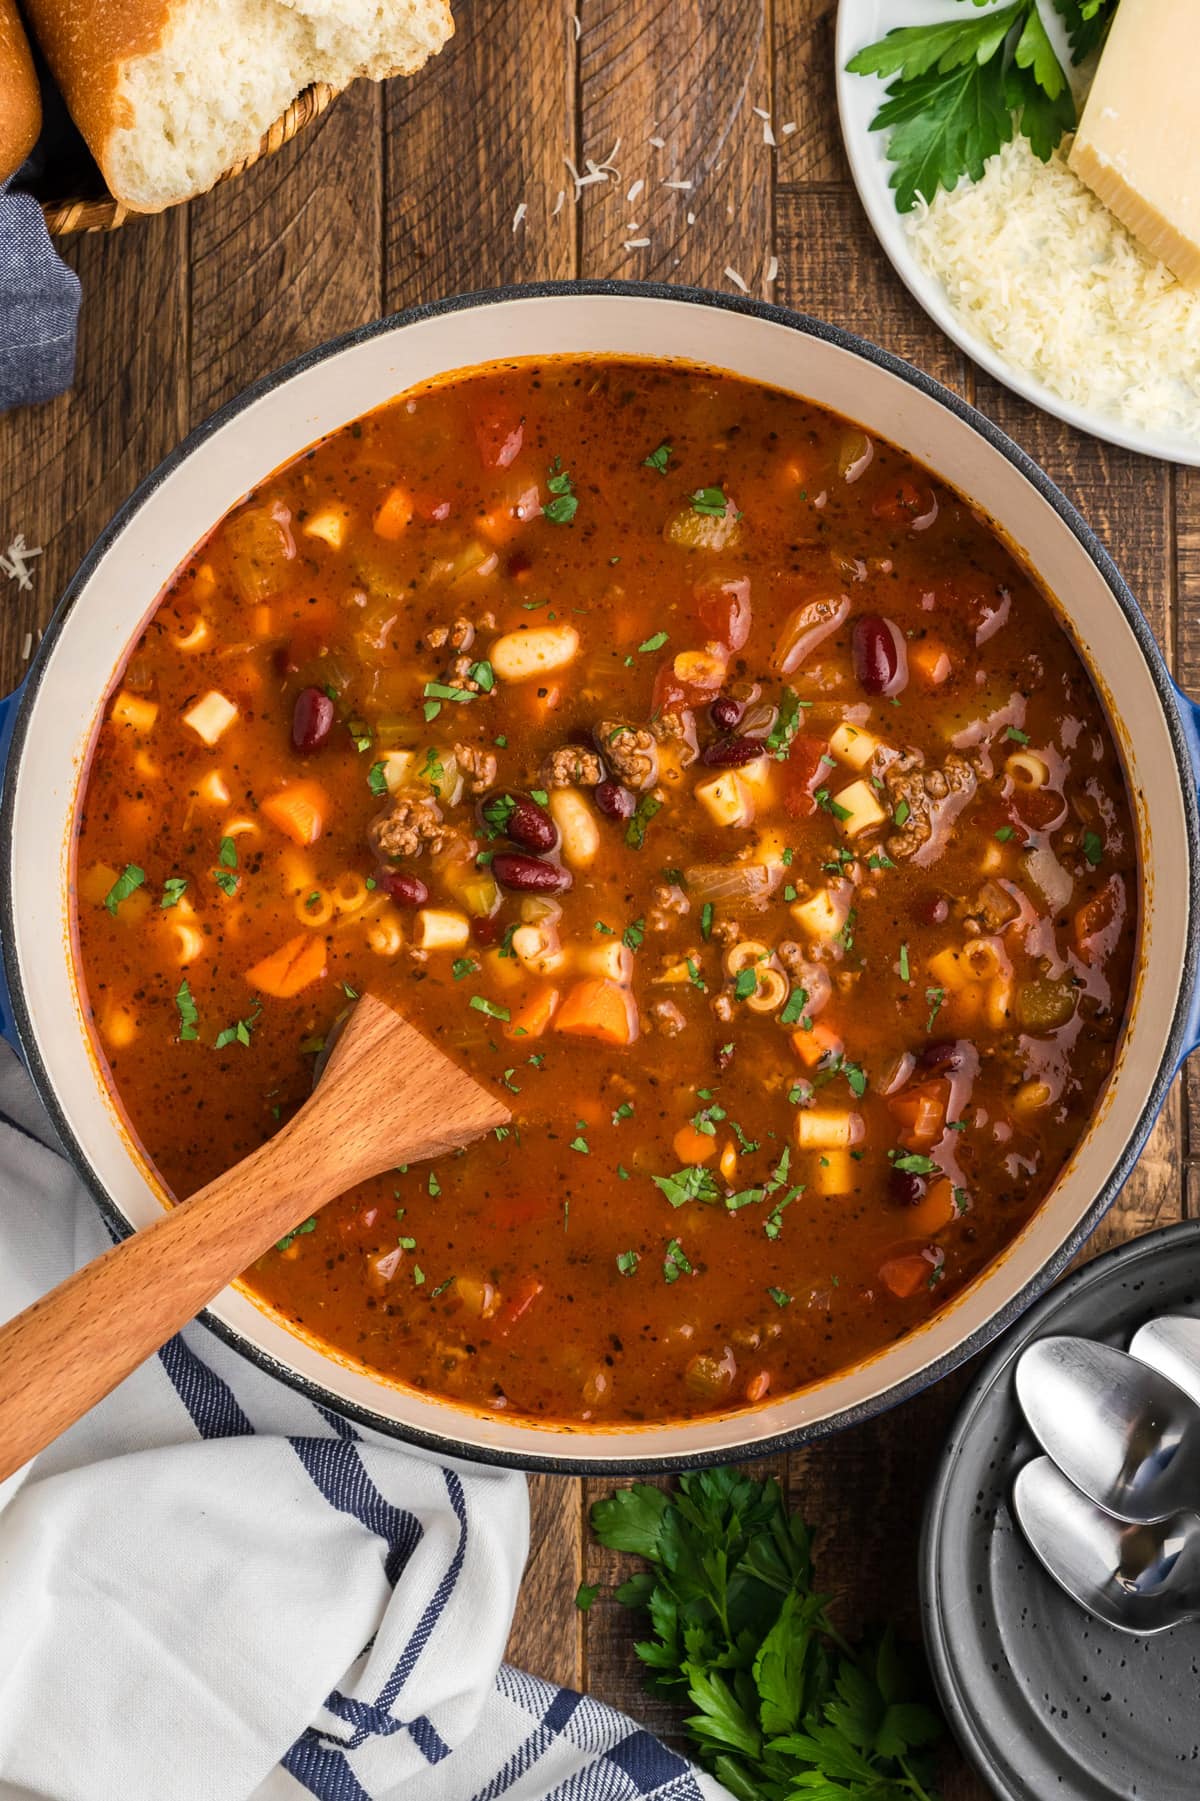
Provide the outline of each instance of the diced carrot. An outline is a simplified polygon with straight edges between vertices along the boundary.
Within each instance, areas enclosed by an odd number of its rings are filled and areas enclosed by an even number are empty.
[[[947,1178],[940,1178],[932,1184],[923,1199],[913,1207],[905,1209],[904,1218],[905,1224],[916,1237],[933,1237],[952,1221],[957,1213],[953,1185]]]
[[[947,680],[952,672],[952,663],[950,657],[941,645],[931,640],[909,649],[909,664],[931,686],[939,686]]]
[[[376,534],[387,540],[395,540],[401,537],[412,519],[414,508],[412,497],[406,489],[397,485],[391,489],[376,512],[373,523]]]
[[[311,780],[302,780],[290,784],[265,798],[261,805],[261,813],[281,831],[299,845],[309,845],[316,842],[323,830],[328,806],[328,796],[320,784]]]
[[[279,948],[262,959],[246,972],[246,980],[252,988],[275,998],[289,999],[325,975],[326,967],[326,949],[324,940],[309,930],[292,938]]]
[[[672,1146],[681,1164],[692,1165],[703,1164],[713,1156],[716,1148],[715,1137],[702,1132],[688,1122],[675,1133]]]
[[[950,1096],[950,1083],[942,1078],[906,1088],[888,1099],[887,1106],[901,1128],[900,1137],[906,1148],[916,1151],[926,1149],[941,1137]]]
[[[539,516],[541,511],[539,486],[535,482],[511,493],[509,497],[475,519],[475,525],[480,534],[493,546],[502,547],[510,543],[530,521]]]
[[[118,802],[116,810],[124,847],[140,849],[148,840],[162,817],[151,801],[124,795]]]
[[[617,983],[605,978],[580,981],[568,992],[557,1014],[555,1025],[556,1031],[598,1039],[606,1043],[622,1045],[632,1043],[637,1034],[636,1011],[629,993]]]
[[[843,1042],[831,1026],[817,1020],[809,1030],[799,1029],[791,1034],[791,1044],[807,1067],[815,1067],[826,1054],[839,1055],[844,1048]]]
[[[902,1299],[910,1298],[918,1292],[923,1285],[927,1285],[933,1272],[934,1265],[923,1255],[916,1253],[888,1259],[881,1266],[879,1271],[880,1279],[893,1295]]]
[[[272,634],[274,627],[274,619],[272,609],[268,604],[258,604],[251,610],[250,619],[252,632],[255,637],[261,639],[269,638]]]
[[[750,1376],[745,1384],[744,1395],[747,1402],[753,1404],[765,1399],[770,1387],[770,1372],[764,1369],[759,1369]]]
[[[509,1021],[503,1028],[503,1035],[509,1039],[536,1038],[543,1035],[550,1023],[559,1002],[559,991],[551,985],[538,990],[513,1013]]]

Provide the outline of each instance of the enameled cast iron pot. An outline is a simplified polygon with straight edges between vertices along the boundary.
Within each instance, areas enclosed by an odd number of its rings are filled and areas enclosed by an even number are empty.
[[[88,1044],[69,952],[68,862],[77,784],[109,679],[177,565],[244,492],[316,439],[424,379],[492,359],[604,352],[702,362],[814,399],[900,446],[960,491],[998,525],[1048,585],[1106,701],[1125,763],[1140,836],[1143,890],[1139,978],[1114,1080],[1056,1187],[1012,1247],[932,1321],[880,1354],[798,1394],[741,1414],[650,1428],[543,1428],[417,1396],[348,1365],[293,1334],[237,1287],[220,1294],[206,1316],[210,1326],[245,1354],[329,1407],[447,1456],[574,1471],[683,1467],[796,1444],[867,1416],[912,1393],[985,1345],[1051,1281],[1094,1227],[1128,1175],[1180,1062],[1200,1037],[1195,977],[1200,915],[1199,731],[1197,709],[1173,686],[1147,624],[1107,553],[1071,506],[1027,456],[963,401],[891,355],[836,329],[752,300],[665,288],[583,283],[474,295],[389,318],[316,351],[256,385],[194,433],[136,492],[85,559],[47,631],[22,691],[5,704],[0,749],[11,739],[3,795],[0,924],[9,997],[6,1022],[74,1159],[112,1225],[122,1233],[151,1222],[163,1204],[106,1091]]]

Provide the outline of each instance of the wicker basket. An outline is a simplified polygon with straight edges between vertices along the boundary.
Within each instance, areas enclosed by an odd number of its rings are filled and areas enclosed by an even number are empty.
[[[241,174],[254,164],[278,151],[325,111],[337,94],[337,89],[325,83],[315,83],[302,92],[264,134],[254,151],[228,168],[218,179],[224,182]],[[43,203],[43,212],[51,235],[111,230],[121,226],[128,217],[139,217],[106,193],[91,197],[69,198]]]

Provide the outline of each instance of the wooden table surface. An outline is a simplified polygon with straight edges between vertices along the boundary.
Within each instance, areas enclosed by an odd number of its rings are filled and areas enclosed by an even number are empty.
[[[68,245],[85,290],[77,385],[70,397],[0,420],[0,549],[17,530],[45,549],[31,594],[8,584],[0,617],[0,679],[6,689],[20,679],[25,639],[44,625],[66,578],[116,506],[189,429],[258,376],[332,335],[412,303],[498,283],[581,276],[643,278],[731,288],[731,269],[756,293],[860,331],[966,394],[1035,456],[1098,529],[1131,583],[1183,685],[1200,689],[1200,471],[1178,470],[1099,444],[1041,415],[980,374],[924,317],[889,269],[858,206],[840,145],[833,94],[833,0],[580,0],[577,25],[563,0],[455,0],[458,37],[415,82],[353,89],[286,151],[189,207]],[[774,1465],[819,1535],[818,1571],[848,1624],[894,1615],[915,1631],[915,1549],[923,1492],[964,1379],[959,1376],[894,1414]],[[669,1732],[674,1723],[642,1693],[629,1623],[606,1595],[584,1617],[572,1604],[579,1580],[609,1582],[617,1561],[588,1542],[586,1507],[611,1484],[540,1477],[532,1482],[533,1545],[509,1654],[543,1676],[590,1690]],[[1138,1168],[1093,1249],[1177,1219],[1191,1207],[1200,1085],[1194,1076],[1178,1084]],[[945,1801],[980,1801],[984,1789],[952,1752],[946,1756]],[[616,172],[575,192],[565,161],[611,161]],[[770,116],[779,147],[771,149],[758,108]]]

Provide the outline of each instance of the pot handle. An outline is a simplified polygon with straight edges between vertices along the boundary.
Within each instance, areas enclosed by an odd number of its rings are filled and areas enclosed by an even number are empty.
[[[0,697],[0,794],[2,794],[8,775],[8,763],[11,743],[24,692],[24,679],[12,693]],[[0,955],[0,1035],[24,1061],[24,1055],[15,1026],[3,958]]]
[[[1200,790],[1200,703],[1192,699],[1177,683],[1172,681],[1178,703],[1178,712],[1188,752],[1194,782]],[[1196,984],[1186,1025],[1184,1046],[1180,1059],[1180,1065],[1200,1046],[1200,983]]]

